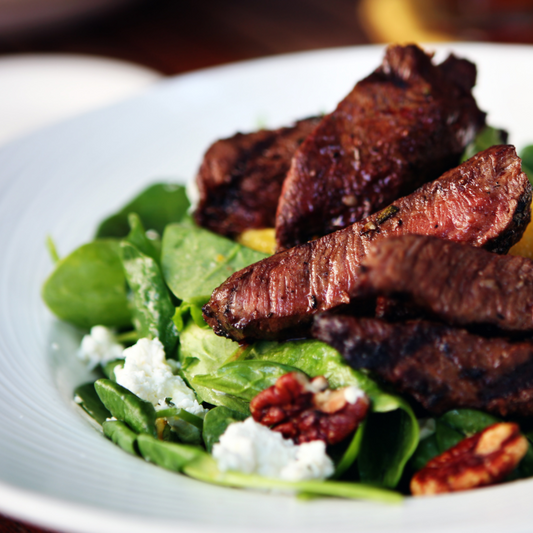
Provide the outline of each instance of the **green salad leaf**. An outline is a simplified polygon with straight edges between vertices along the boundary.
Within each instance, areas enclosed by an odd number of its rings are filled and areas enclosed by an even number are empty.
[[[80,247],[67,256],[58,261],[54,270],[45,282],[42,289],[42,297],[46,304],[56,316],[81,328],[89,328],[96,325],[102,325],[112,327],[123,327],[131,325],[131,315],[126,292],[126,281],[119,253],[119,241],[112,239],[103,239],[91,242]]]
[[[161,274],[159,267],[153,258],[140,252],[135,246],[126,241],[122,241],[120,250],[126,278],[132,292],[132,309],[133,323],[138,333],[140,338],[146,337],[151,339],[158,338],[164,346],[167,356],[172,356],[178,339],[178,332],[173,320],[175,309]]]
[[[126,236],[130,230],[128,219],[129,213],[136,213],[140,218],[145,228],[157,231],[161,236],[166,225],[175,222],[179,222],[186,213],[190,205],[184,186],[170,183],[156,183],[147,188],[115,214],[106,219],[100,224],[96,233],[96,238],[111,237],[121,238]]]
[[[204,229],[187,224],[170,224],[165,230],[163,235],[161,264],[165,280],[171,290],[178,299],[201,305],[205,304],[209,299],[213,290],[221,284],[233,273],[268,256],[241,245],[229,239],[222,237]]]
[[[191,380],[191,384],[195,387],[200,386],[205,387],[228,394],[248,402],[265,389],[274,384],[277,379],[283,375],[299,369],[294,367],[279,363],[269,361],[255,360],[248,361],[237,361],[228,363],[222,366],[215,371],[209,374],[199,375],[194,376]]]
[[[222,406],[211,409],[205,416],[203,428],[203,439],[208,453],[211,453],[213,445],[219,442],[221,436],[231,423],[243,421],[247,418],[247,414],[232,410]]]
[[[487,126],[477,134],[473,142],[472,142],[466,147],[461,159],[461,163],[474,156],[474,155],[495,145],[504,144],[504,131],[490,126]]]

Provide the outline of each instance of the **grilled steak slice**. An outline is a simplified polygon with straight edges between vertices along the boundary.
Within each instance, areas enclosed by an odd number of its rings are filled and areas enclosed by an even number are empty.
[[[236,340],[271,339],[287,338],[304,333],[314,314],[350,302],[350,294],[355,292],[358,282],[360,261],[372,243],[394,235],[413,234],[432,235],[504,254],[521,236],[530,218],[531,186],[525,174],[521,172],[521,163],[512,146],[497,146],[480,153],[435,181],[424,185],[414,193],[398,200],[383,210],[345,229],[277,254],[237,272],[213,292],[211,299],[204,308],[204,318],[216,333]]]
[[[248,229],[274,227],[275,223],[275,215],[282,184],[289,168],[291,159],[299,144],[310,134],[320,121],[320,117],[313,117],[296,122],[294,126],[271,130],[262,130],[248,134],[239,133],[230,138],[217,141],[207,151],[196,179],[200,198],[194,217],[198,224],[220,234],[233,237]]]
[[[461,153],[485,123],[485,114],[479,110],[471,93],[476,77],[476,66],[468,61],[451,56],[442,65],[434,66],[430,56],[414,45],[388,47],[381,67],[358,83],[332,114],[326,116],[296,152],[282,190],[276,220],[276,236],[279,251],[345,227],[370,215],[401,196],[408,194],[425,182],[436,179],[445,171],[459,164]]]
[[[375,294],[391,296],[399,295],[408,296],[413,303],[448,323],[456,325],[491,325],[508,332],[533,331],[533,261],[524,257],[493,254],[483,250],[431,237],[409,235],[388,239],[372,246],[362,261],[362,269],[358,294]]]
[[[485,338],[451,326],[424,321],[410,321],[402,323],[390,323],[377,319],[357,318],[345,315],[325,314],[316,318],[313,328],[313,335],[337,349],[353,368],[370,370],[383,380],[393,385],[398,391],[409,394],[431,412],[438,413],[457,408],[469,408],[480,409],[504,416],[510,415],[533,416],[533,342],[527,341],[514,343],[502,338]]]

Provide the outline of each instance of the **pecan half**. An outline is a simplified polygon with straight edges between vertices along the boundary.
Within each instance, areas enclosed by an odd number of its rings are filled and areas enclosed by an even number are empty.
[[[425,467],[413,476],[410,487],[413,495],[428,495],[465,490],[497,483],[503,480],[519,463],[529,447],[526,438],[520,434],[518,425],[513,423],[497,423],[474,435],[465,439],[442,454],[429,461]]]
[[[316,377],[310,381],[302,372],[292,372],[279,377],[275,384],[258,394],[250,403],[250,410],[254,420],[282,433],[285,438],[290,438],[298,444],[320,439],[328,444],[334,444],[343,440],[351,434],[365,417],[369,406],[369,400],[363,392],[352,386],[334,390],[328,388],[328,380],[322,376]]]

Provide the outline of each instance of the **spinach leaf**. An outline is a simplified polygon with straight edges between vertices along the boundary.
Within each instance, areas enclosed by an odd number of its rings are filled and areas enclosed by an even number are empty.
[[[519,154],[522,160],[522,169],[527,175],[530,181],[533,185],[533,145],[528,145],[521,150]]]
[[[142,253],[152,258],[158,265],[160,261],[160,244],[155,244],[159,241],[152,240],[147,237],[144,227],[138,215],[133,213],[127,216],[130,227],[130,231],[125,240],[137,248]]]
[[[441,453],[437,441],[436,434],[433,434],[425,439],[421,440],[417,448],[410,461],[410,466],[415,472],[421,469],[432,459]]]
[[[202,308],[190,302],[182,301],[180,305],[176,309],[175,316],[174,314],[173,320],[177,328],[178,332],[182,332],[189,318],[191,318],[198,327],[204,328],[204,329],[208,327],[202,316]]]
[[[112,327],[123,327],[131,324],[131,316],[126,293],[126,281],[119,253],[119,242],[112,239],[104,239],[85,244],[58,262],[55,269],[43,285],[42,294],[43,299],[52,312],[61,319],[83,328],[89,328],[96,325],[102,325]]]
[[[241,473],[232,471],[222,472],[218,469],[216,462],[210,455],[204,453],[182,467],[185,474],[199,480],[225,486],[274,490],[305,493],[306,495],[331,496],[335,497],[379,501],[385,503],[400,503],[403,497],[398,493],[364,484],[335,481],[317,481],[313,480],[309,481],[291,482],[277,479],[267,478],[258,475]]]
[[[297,340],[299,341],[277,342],[261,341],[251,345],[245,350],[240,359],[245,360],[257,360],[274,362],[291,366],[299,369],[309,376],[314,377],[322,375],[328,379],[331,388],[337,388],[350,385],[358,386],[367,393],[374,391],[379,392],[376,383],[364,374],[348,366],[338,351],[323,342],[315,340]]]
[[[85,412],[101,425],[107,418],[111,417],[111,413],[104,405],[96,392],[93,381],[77,387],[74,392],[74,400]]]
[[[205,401],[213,405],[221,405],[243,413],[248,413],[248,402],[236,398],[200,385],[192,385],[194,377],[200,374],[208,374],[214,372],[221,366],[233,358],[234,354],[240,350],[239,345],[233,341],[218,336],[207,326],[200,327],[190,318],[180,334],[180,343],[178,349],[178,358],[182,366],[181,370],[184,378],[191,384],[198,397],[198,401]]]
[[[107,379],[103,378],[96,381],[94,384],[95,389],[100,399],[107,409],[111,412],[112,416],[125,423],[133,430],[138,433],[146,433],[157,436],[155,427],[156,413],[152,404],[140,398],[124,387]]]
[[[172,356],[178,337],[177,329],[173,321],[175,309],[161,274],[159,267],[153,258],[144,254],[127,241],[123,241],[120,248],[122,261],[127,281],[132,291],[132,308],[133,322],[140,338],[146,337],[151,339],[159,338],[165,348],[167,356]]]
[[[495,145],[504,144],[504,134],[503,130],[491,127],[492,126],[487,126],[478,133],[473,142],[472,142],[466,147],[461,159],[461,163],[478,153]]]
[[[207,451],[211,454],[213,445],[220,441],[220,437],[231,423],[243,421],[247,418],[247,415],[224,407],[215,407],[208,412],[204,418],[203,431],[203,438]]]
[[[204,229],[187,224],[172,224],[166,227],[163,237],[161,262],[163,274],[166,282],[171,290],[177,298],[201,305],[208,301],[213,290],[226,280],[233,273],[245,267],[266,257],[268,255],[250,249]]]
[[[467,437],[481,431],[487,427],[500,421],[500,419],[494,416],[484,412],[470,409],[458,409],[449,411],[440,417],[438,421],[447,425]]]
[[[190,205],[186,195],[185,186],[167,183],[156,183],[146,189],[114,215],[104,220],[99,226],[96,234],[96,238],[109,237],[123,238],[129,233],[128,214],[137,213],[146,228],[155,230],[161,235],[166,225],[172,223],[180,221],[186,213]]]
[[[268,361],[254,360],[249,361],[238,361],[227,363],[211,374],[197,375],[191,379],[191,383],[194,387],[198,385],[219,391],[249,402],[258,394],[275,383],[278,378],[287,373],[297,370],[297,368],[282,364]]]
[[[104,435],[110,439],[114,443],[127,452],[133,455],[137,455],[135,445],[137,434],[128,427],[124,422],[117,420],[107,420],[103,422],[102,427]]]
[[[403,404],[403,400],[397,397],[396,409],[383,412],[371,412],[366,420],[364,433],[358,458],[358,466],[361,481],[385,487],[392,488],[398,484],[406,464],[411,457],[417,447],[419,434],[417,421],[409,407]]]
[[[142,434],[137,437],[137,444],[140,452],[144,459],[172,471],[181,472],[185,466],[206,453],[199,447],[191,445],[181,444],[162,441],[146,434]]]
[[[364,433],[366,421],[363,421],[356,430],[348,446],[339,460],[336,465],[334,476],[336,479],[342,476],[345,472],[349,470],[355,462],[359,454]]]

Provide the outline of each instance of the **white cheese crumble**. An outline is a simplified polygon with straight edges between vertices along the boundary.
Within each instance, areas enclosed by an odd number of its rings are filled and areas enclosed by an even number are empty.
[[[289,439],[284,439],[281,433],[273,431],[249,417],[244,421],[230,424],[224,433],[220,438],[220,442],[214,445],[212,453],[221,471],[226,471],[230,470],[290,481],[301,481],[315,479],[324,479],[332,475],[334,471],[333,462],[326,453],[326,444],[322,441],[314,441],[298,445]]]
[[[351,404],[355,404],[359,398],[366,398],[366,394],[362,390],[355,386],[351,385],[344,388],[344,396],[347,402]]]
[[[102,326],[95,326],[90,329],[90,334],[83,337],[78,353],[78,357],[92,370],[99,364],[103,365],[112,360],[123,358],[123,354],[124,346],[117,342],[114,332],[109,328]]]
[[[436,422],[434,418],[424,418],[422,419],[418,419],[419,429],[420,433],[419,434],[419,440],[425,439],[434,434],[436,430]]]
[[[158,409],[165,409],[169,407],[165,399],[170,398],[175,407],[183,409],[195,415],[203,417],[207,411],[197,401],[193,390],[189,388],[181,377],[173,374],[172,368],[166,360],[163,344],[157,339],[150,340],[144,337],[134,345],[124,350],[125,363],[123,368],[115,368],[115,375],[117,382],[141,398],[152,403]]]

